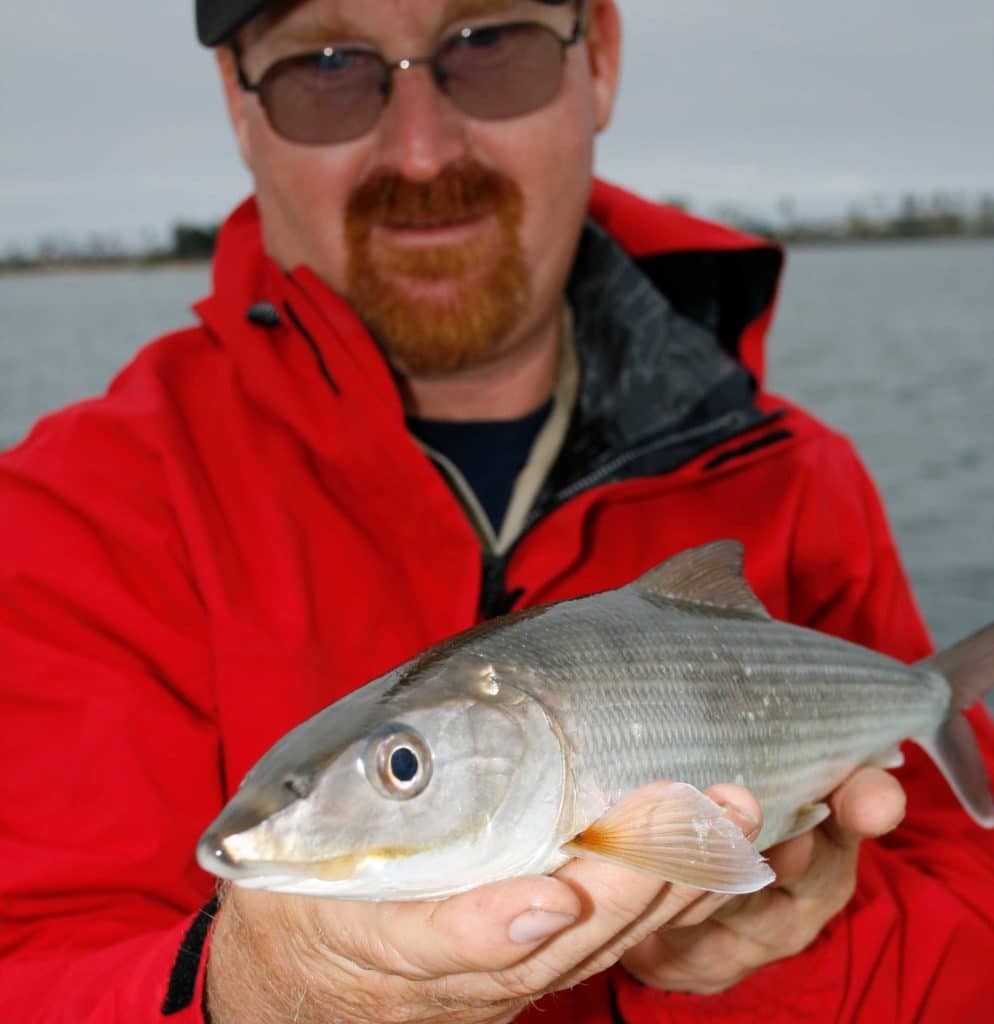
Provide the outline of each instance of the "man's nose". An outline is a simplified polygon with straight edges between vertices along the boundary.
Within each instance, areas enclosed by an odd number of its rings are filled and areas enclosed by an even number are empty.
[[[377,149],[378,163],[395,171],[412,181],[429,181],[435,179],[442,169],[467,155],[467,130],[466,118],[439,89],[428,66],[416,66],[394,72],[391,94],[377,126]]]

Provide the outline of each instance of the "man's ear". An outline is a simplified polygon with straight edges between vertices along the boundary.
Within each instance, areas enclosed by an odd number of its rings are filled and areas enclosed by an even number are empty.
[[[247,124],[245,106],[248,94],[240,87],[234,53],[230,46],[223,45],[216,48],[215,56],[220,76],[226,106],[243,162],[250,168]]]
[[[609,123],[613,109],[619,83],[622,40],[621,16],[615,0],[592,0],[588,16],[587,42],[594,93],[596,131],[603,131]]]

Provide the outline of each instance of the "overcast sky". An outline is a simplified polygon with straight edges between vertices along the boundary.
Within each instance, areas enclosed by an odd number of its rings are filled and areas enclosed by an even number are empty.
[[[793,196],[801,212],[838,212],[848,201],[942,189],[973,194],[994,189],[994,3],[990,0],[660,0],[620,0],[628,31],[623,86],[615,123],[600,143],[599,172],[651,195],[686,195],[700,211],[728,201],[757,212],[770,212],[779,197]],[[132,241],[151,231],[160,232],[177,218],[206,221],[219,218],[250,188],[227,129],[210,56],[194,43],[191,0],[46,1],[7,6],[0,52],[0,248],[58,234],[83,241],[92,232],[116,233]]]

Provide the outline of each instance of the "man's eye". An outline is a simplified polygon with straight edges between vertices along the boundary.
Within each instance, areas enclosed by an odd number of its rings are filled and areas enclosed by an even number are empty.
[[[355,66],[359,63],[363,55],[356,51],[333,49],[329,49],[317,55],[316,66],[320,71],[339,71],[346,70]]]
[[[501,26],[490,26],[472,30],[462,37],[468,46],[484,49],[496,46],[507,34],[505,28]]]

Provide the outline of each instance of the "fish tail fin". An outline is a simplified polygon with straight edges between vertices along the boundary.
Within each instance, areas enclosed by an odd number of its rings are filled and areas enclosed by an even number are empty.
[[[970,724],[961,713],[994,688],[994,623],[918,664],[922,667],[941,673],[949,682],[952,692],[952,715],[943,722],[932,736],[916,739],[934,761],[966,810],[977,823],[988,828],[994,828],[994,799],[991,794],[990,779]]]
[[[919,667],[939,672],[948,680],[953,693],[953,705],[958,710],[963,710],[982,698],[994,688],[994,622],[950,647],[920,662]]]
[[[986,828],[994,828],[994,800],[991,795],[989,776],[970,724],[961,713],[957,712],[940,726],[932,736],[915,739],[932,759],[967,812],[977,823]]]

